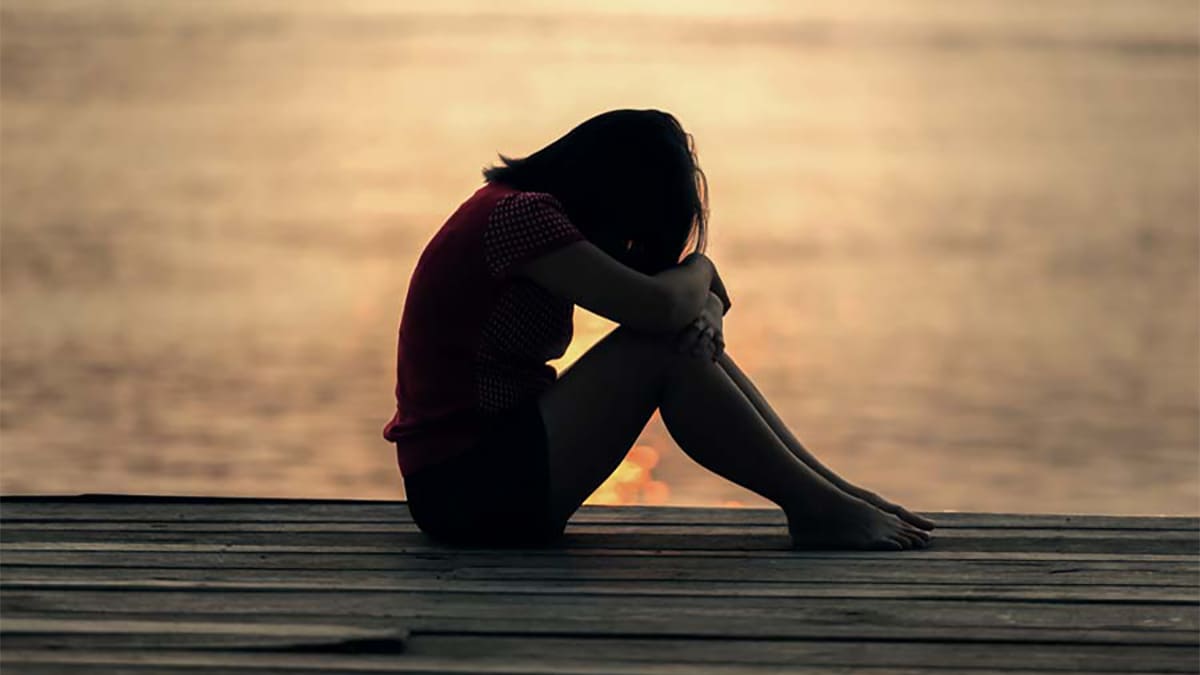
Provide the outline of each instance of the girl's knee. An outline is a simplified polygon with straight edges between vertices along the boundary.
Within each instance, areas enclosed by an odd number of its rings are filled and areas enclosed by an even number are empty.
[[[664,333],[648,333],[635,331],[625,327],[618,327],[615,332],[621,334],[621,339],[634,345],[641,350],[670,357],[676,356],[678,352],[676,348],[679,338],[678,334]]]
[[[680,351],[678,347],[679,335],[663,333],[658,334],[635,331],[625,327],[619,327],[610,334],[606,341],[612,341],[614,347],[623,351],[624,355],[623,361],[627,364],[631,363],[640,374],[657,373],[667,378],[674,373],[712,364],[711,360]]]

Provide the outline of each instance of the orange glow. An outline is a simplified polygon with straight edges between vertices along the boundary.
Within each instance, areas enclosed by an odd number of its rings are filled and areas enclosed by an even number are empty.
[[[627,455],[627,459],[637,465],[647,470],[653,469],[659,463],[659,452],[652,447],[647,445],[635,445]]]
[[[670,496],[670,491],[669,487],[665,482],[652,480],[647,482],[642,489],[643,499],[643,503],[650,505],[661,505],[666,503]]]
[[[627,455],[609,477],[584,503],[591,505],[660,505],[670,502],[671,487],[665,482],[654,478],[652,471],[660,463],[660,452],[650,444],[641,443],[632,447]],[[575,326],[575,337],[563,358],[551,363],[561,370],[565,370],[615,326],[612,322],[576,307],[574,320]],[[658,420],[660,414],[656,410],[652,417],[652,423]]]
[[[639,444],[634,446],[610,476],[584,503],[594,505],[655,505],[667,503],[670,496],[670,487],[664,482],[652,478],[652,470],[659,462],[660,456],[658,451],[650,445]]]

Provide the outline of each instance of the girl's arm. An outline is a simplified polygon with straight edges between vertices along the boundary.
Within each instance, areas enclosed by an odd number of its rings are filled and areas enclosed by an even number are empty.
[[[699,314],[703,308],[715,275],[715,267],[708,258],[700,254],[689,255],[683,263],[652,276],[641,273],[619,262],[588,241],[578,241],[527,262],[514,272],[518,275],[529,278],[548,290],[616,323],[639,331],[653,333],[672,333],[680,330]]]

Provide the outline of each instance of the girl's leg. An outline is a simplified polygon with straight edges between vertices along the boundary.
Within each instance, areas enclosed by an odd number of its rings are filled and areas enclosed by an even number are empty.
[[[707,359],[675,354],[671,338],[643,336],[619,327],[575,363],[540,400],[548,438],[552,499],[557,516],[565,521],[620,462],[657,406],[670,432],[687,454],[708,469],[779,504],[785,510],[794,539],[801,545],[853,548],[905,548],[923,545],[928,535],[836,488],[790,452],[724,370]]]
[[[876,494],[849,483],[825,466],[804,447],[770,405],[750,379],[737,365],[728,353],[722,353],[717,361],[779,438],[789,449],[795,455],[821,476],[849,494],[863,500],[912,524],[927,530],[933,529],[935,524],[928,519],[913,513],[901,506],[890,502]]]

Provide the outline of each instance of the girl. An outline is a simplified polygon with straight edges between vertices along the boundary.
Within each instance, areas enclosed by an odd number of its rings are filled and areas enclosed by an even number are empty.
[[[731,304],[714,263],[703,254],[706,230],[706,181],[696,162],[690,137],[672,115],[654,110],[617,110],[598,115],[534,154],[483,170],[486,184],[458,208],[426,247],[412,275],[398,333],[397,410],[383,434],[395,444],[412,516],[422,530],[436,539],[462,545],[527,545],[549,542],[561,534],[569,517],[618,465],[656,409],[679,446],[700,465],[774,502],[784,510],[794,545],[807,548],[904,549],[925,546],[933,523],[848,482],[817,461],[792,434],[724,348],[722,321]],[[572,337],[572,310],[577,304],[620,325],[560,376],[545,362],[562,356]]]

